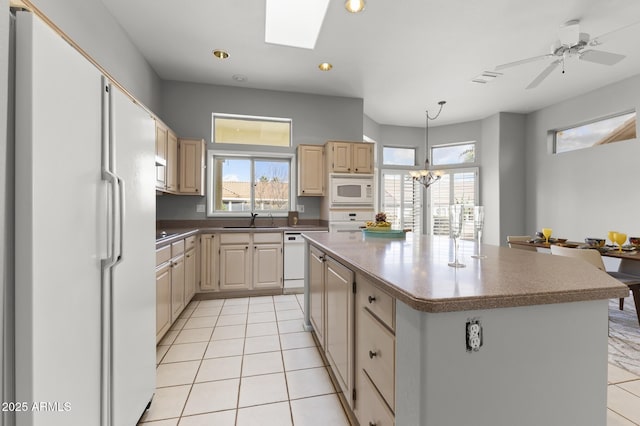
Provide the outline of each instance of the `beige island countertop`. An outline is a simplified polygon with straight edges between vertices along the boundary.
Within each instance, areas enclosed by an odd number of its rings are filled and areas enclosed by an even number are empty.
[[[360,233],[310,233],[303,235],[310,243],[347,266],[365,275],[389,294],[416,310],[428,312],[448,312],[536,305],[626,297],[629,291],[627,286],[610,277],[604,272],[588,266],[579,260],[489,245],[482,245],[482,254],[488,256],[484,259],[471,258],[475,244],[470,241],[461,241],[462,261],[466,264],[466,268],[453,268],[446,265],[453,257],[450,239],[445,237],[431,237],[407,233],[406,239],[397,239],[365,236]]]

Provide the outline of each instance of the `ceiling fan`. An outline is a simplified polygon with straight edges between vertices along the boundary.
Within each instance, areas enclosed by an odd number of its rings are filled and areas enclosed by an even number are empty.
[[[496,71],[544,59],[554,59],[525,89],[531,89],[536,87],[543,81],[562,63],[564,72],[564,62],[567,58],[576,57],[581,60],[609,66],[616,64],[626,57],[624,55],[593,49],[590,47],[599,46],[608,37],[614,33],[639,23],[637,22],[601,35],[590,40],[590,34],[580,32],[579,27],[579,20],[570,20],[560,27],[559,34],[559,39],[551,45],[551,52],[547,54],[503,64],[495,67]]]

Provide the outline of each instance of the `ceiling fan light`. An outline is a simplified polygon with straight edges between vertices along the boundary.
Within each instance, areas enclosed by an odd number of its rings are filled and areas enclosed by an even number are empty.
[[[363,11],[365,7],[365,1],[363,0],[348,0],[345,2],[345,6],[346,10],[352,13],[357,13]]]

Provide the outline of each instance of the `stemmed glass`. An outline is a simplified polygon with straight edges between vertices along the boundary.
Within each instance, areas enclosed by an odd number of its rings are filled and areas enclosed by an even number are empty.
[[[619,246],[619,252],[622,252],[622,247],[625,242],[627,238],[627,236],[625,233],[615,232],[613,236],[614,236],[615,241]]]
[[[552,229],[550,228],[542,228],[542,232],[544,237],[545,237],[547,245],[548,243],[549,245],[549,239],[552,234]]]
[[[488,257],[481,254],[481,248],[482,234],[484,222],[484,206],[474,206],[474,224],[477,234],[478,248],[477,255],[472,255],[471,258],[482,259]]]
[[[466,266],[466,265],[458,261],[459,238],[460,238],[462,231],[463,222],[464,206],[459,204],[449,206],[449,221],[450,237],[454,239],[454,262],[449,262],[448,265],[452,267],[458,268],[462,268]]]
[[[612,245],[615,245],[615,237],[616,231],[608,231],[608,238],[612,243]]]

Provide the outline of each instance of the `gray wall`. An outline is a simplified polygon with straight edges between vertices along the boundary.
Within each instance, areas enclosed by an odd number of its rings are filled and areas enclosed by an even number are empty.
[[[273,152],[294,152],[297,144],[322,144],[328,140],[362,140],[363,132],[363,99],[326,96],[222,86],[177,82],[163,82],[163,108],[165,121],[179,136],[204,138],[207,143],[207,149],[214,149],[211,139],[211,116],[213,112],[291,118],[293,122],[293,148],[272,148]],[[205,213],[196,213],[196,204],[205,203],[204,197],[189,197],[165,195],[157,197],[157,219],[206,219]],[[320,218],[320,199],[316,197],[299,197],[297,203],[305,206],[305,212],[299,215],[303,218]],[[256,150],[253,146],[242,147],[234,145],[229,147],[215,146],[215,150]]]
[[[161,102],[161,82],[158,76],[133,44],[122,28],[116,21],[100,0],[31,0],[34,5],[90,55],[120,83],[140,101],[156,114],[162,116],[160,108]]]
[[[608,230],[618,230],[630,236],[640,236],[640,222],[638,218],[638,167],[640,156],[640,144],[638,139],[559,154],[552,154],[548,131],[585,122],[600,117],[634,108],[640,110],[640,76],[636,76],[572,99],[551,106],[528,115],[526,122],[526,158],[527,162],[526,187],[526,229],[532,232],[543,227],[552,227],[554,235],[580,241],[588,236],[606,238]]]
[[[481,145],[478,154],[482,163],[487,166],[480,168],[480,197],[485,208],[485,220],[483,238],[484,243],[496,245],[500,245],[500,204],[501,200],[500,195],[500,175],[499,170],[500,160],[499,156],[500,138],[500,114],[495,114],[482,120],[481,130],[483,143]]]

